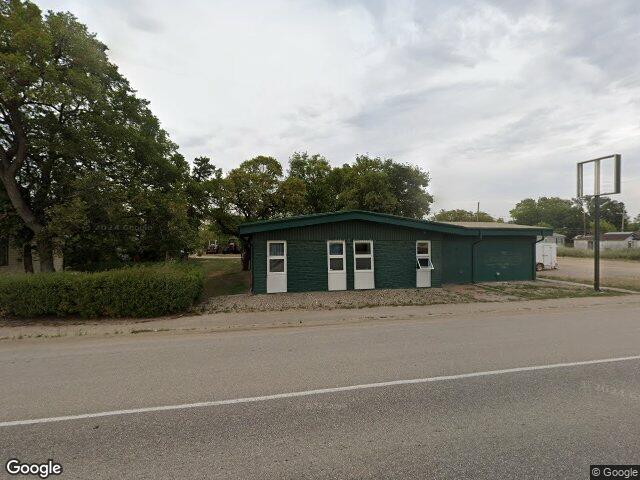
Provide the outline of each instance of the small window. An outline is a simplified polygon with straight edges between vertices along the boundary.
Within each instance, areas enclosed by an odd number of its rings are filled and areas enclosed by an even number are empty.
[[[269,268],[270,272],[272,272],[279,273],[284,272],[284,259],[270,259]]]
[[[430,256],[430,251],[431,241],[416,241],[416,270],[427,269],[434,269]]]
[[[373,241],[354,241],[354,267],[356,271],[373,271]]]
[[[269,245],[269,255],[273,257],[278,256],[284,256],[284,251],[285,247],[283,242],[271,242]]]
[[[338,271],[341,272],[345,270],[345,242],[341,240],[337,241],[328,241],[327,244],[328,266],[330,272],[334,272]]]
[[[343,271],[344,269],[344,263],[343,258],[330,258],[329,262],[330,270],[333,271]]]
[[[0,266],[8,266],[8,251],[9,243],[7,239],[0,239]]]
[[[365,257],[361,257],[363,258],[356,258],[355,261],[355,266],[356,270],[371,270],[371,258]]]
[[[286,273],[286,242],[282,241],[274,241],[272,242],[268,242],[268,247],[267,251],[268,255],[268,273]]]
[[[370,255],[371,253],[371,243],[369,242],[355,242],[354,246],[356,255]]]
[[[430,253],[430,242],[428,241],[418,241],[416,245],[416,254],[419,255],[429,255]]]
[[[343,243],[341,242],[330,242],[329,245],[329,254],[333,256],[342,256],[344,251]]]
[[[429,259],[427,258],[418,258],[417,261],[417,268],[420,269],[425,268],[429,268],[431,267],[431,263]]]

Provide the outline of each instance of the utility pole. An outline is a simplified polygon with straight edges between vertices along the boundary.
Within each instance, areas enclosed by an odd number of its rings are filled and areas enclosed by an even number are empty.
[[[477,204],[477,208],[476,221],[479,222],[480,205],[480,203],[478,200]]]

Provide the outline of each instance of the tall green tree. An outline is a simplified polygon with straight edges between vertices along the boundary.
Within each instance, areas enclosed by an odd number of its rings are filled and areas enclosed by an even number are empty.
[[[623,224],[629,224],[629,216],[627,213],[625,204],[623,202],[608,198],[600,198],[600,214],[601,220],[605,220],[616,229],[614,231],[621,231]],[[588,198],[580,202],[585,207],[588,213],[588,218],[593,221],[595,218],[595,198]]]
[[[461,209],[455,209],[451,210],[441,210],[436,214],[434,216],[434,220],[438,221],[461,222],[473,222],[477,221],[482,222],[495,222],[496,220],[489,214],[483,211],[477,212]]]
[[[581,210],[574,201],[555,197],[541,197],[537,200],[528,198],[521,201],[509,212],[515,223],[527,225],[545,225],[551,227],[557,232],[572,238],[583,230],[583,214]]]
[[[433,197],[426,191],[430,181],[429,174],[414,166],[399,164],[390,159],[384,160],[378,157],[373,158],[366,155],[359,155],[352,165],[346,164],[339,169],[335,169],[333,180],[338,186],[337,205],[339,209],[358,209],[386,213],[415,218],[424,218],[429,212]]]
[[[128,82],[108,60],[106,47],[69,13],[48,12],[45,16],[31,1],[0,0],[0,181],[15,212],[36,240],[42,271],[53,271],[53,250],[56,246],[66,251],[95,240],[100,246],[106,237],[118,255],[160,258],[184,249],[187,245],[184,233],[190,231],[185,202],[189,173],[188,165],[150,111],[147,102],[136,97]]]
[[[300,153],[296,152],[291,156],[289,164],[289,179],[293,178],[298,179],[302,182],[304,191],[304,207],[302,213],[312,214],[333,211],[337,210],[337,200],[339,183],[336,180],[336,174],[332,175],[332,168],[326,158],[318,154],[310,155],[305,152]]]

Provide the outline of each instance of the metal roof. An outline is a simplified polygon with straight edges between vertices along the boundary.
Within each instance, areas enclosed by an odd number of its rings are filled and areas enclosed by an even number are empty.
[[[443,223],[462,227],[466,228],[481,229],[493,229],[497,228],[512,229],[523,229],[528,230],[545,228],[525,225],[504,223],[490,222],[446,222],[439,222]]]
[[[357,210],[347,210],[335,212],[288,217],[240,224],[240,235],[249,235],[254,233],[323,224],[346,221],[367,221],[423,230],[427,230],[457,235],[470,236],[486,235],[491,236],[503,235],[512,236],[523,236],[552,235],[552,228],[518,225],[501,223],[473,222],[439,222],[416,219],[381,213]]]
[[[622,241],[626,240],[630,238],[636,239],[636,234],[633,232],[608,232],[603,235],[603,239],[605,240]]]

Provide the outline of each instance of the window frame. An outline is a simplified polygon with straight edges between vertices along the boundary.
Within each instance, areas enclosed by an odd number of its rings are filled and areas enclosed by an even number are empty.
[[[342,273],[346,272],[346,240],[327,240],[327,268],[329,273]],[[338,243],[342,244],[342,254],[340,255],[331,254],[330,247],[331,243]],[[341,258],[343,267],[341,270],[331,270],[331,259],[335,259],[337,258]]]
[[[286,275],[287,271],[287,242],[283,240],[272,240],[267,242],[267,275]],[[270,260],[284,260],[284,270],[281,272],[275,272],[271,271],[270,266]],[[283,244],[284,248],[283,255],[271,255],[270,248],[271,244]]]
[[[433,262],[431,257],[432,247],[432,242],[429,240],[417,240],[415,249],[416,263],[416,270],[434,270]],[[428,243],[428,254],[423,254],[425,253],[419,254],[418,251],[418,245],[421,243]],[[426,267],[421,266],[419,260],[422,259],[427,259],[430,266]]]
[[[373,240],[353,240],[354,269],[354,272],[374,272],[374,249]],[[371,269],[358,269],[356,263],[358,258],[370,258],[371,262]],[[356,254],[356,243],[368,243],[370,246],[370,253],[366,254]]]

